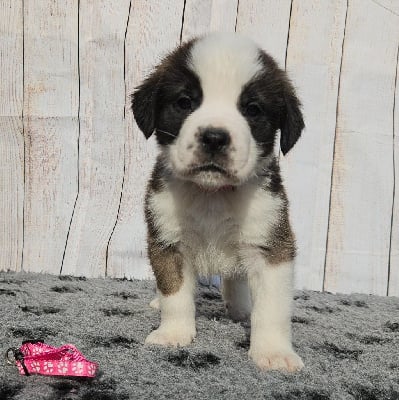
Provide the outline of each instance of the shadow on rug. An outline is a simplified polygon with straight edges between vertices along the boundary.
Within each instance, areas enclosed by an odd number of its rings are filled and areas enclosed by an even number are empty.
[[[306,291],[296,292],[293,320],[294,346],[305,362],[306,368],[298,374],[286,374],[278,372],[261,373],[247,358],[249,328],[245,324],[235,323],[226,318],[222,301],[218,291],[204,287],[199,288],[197,298],[197,338],[191,346],[183,349],[170,349],[142,346],[146,335],[159,324],[159,313],[148,306],[154,295],[155,282],[102,279],[92,279],[20,273],[0,273],[0,292],[1,314],[0,346],[3,352],[10,347],[20,347],[22,340],[42,338],[53,347],[72,342],[87,358],[100,364],[100,373],[92,380],[19,375],[16,367],[2,364],[0,379],[0,400],[63,400],[192,399],[268,399],[289,400],[293,399],[320,400],[334,399],[399,400],[399,299],[364,295],[336,295]]]

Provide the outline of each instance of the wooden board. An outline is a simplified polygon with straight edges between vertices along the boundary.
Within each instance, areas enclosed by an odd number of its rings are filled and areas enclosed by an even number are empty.
[[[395,81],[395,95],[393,113],[393,137],[394,141],[393,154],[393,158],[395,173],[395,186],[393,207],[392,222],[390,257],[390,271],[388,291],[387,295],[394,296],[399,296],[399,69],[398,58],[397,59],[397,65]],[[399,58],[399,50],[397,55]]]
[[[237,11],[237,6],[238,0],[205,0],[201,1],[193,0],[186,0],[184,18],[184,23],[182,33],[183,40],[187,40],[194,37],[206,34],[206,33],[214,31],[234,32],[236,23]]]
[[[346,0],[338,0],[316,3],[310,0],[294,1],[292,8],[286,68],[302,101],[306,127],[300,140],[286,157],[281,157],[280,162],[291,206],[291,218],[297,238],[298,248],[298,256],[296,262],[296,287],[322,291],[323,283],[328,225],[332,162],[333,158],[339,74],[347,4]]]
[[[78,1],[41,0],[24,2],[24,121],[25,143],[25,181],[24,246],[23,269],[27,271],[42,272],[56,272],[60,270],[70,220],[77,191],[77,175],[78,171],[77,156],[78,121],[77,119],[79,90],[77,45],[78,41]]]
[[[399,33],[398,16],[375,2],[350,1],[348,10],[340,84],[332,185],[331,204],[326,266],[325,289],[334,292],[362,292],[383,295],[387,293],[389,252],[391,225],[393,188],[392,140],[394,84],[397,60],[397,40]]]
[[[265,50],[276,59],[280,66],[284,68],[285,64],[286,49],[290,20],[290,16],[291,0],[255,0],[251,1],[239,1],[236,31],[244,34],[250,37],[254,40]]]
[[[88,0],[80,3],[79,18],[80,105],[79,115],[80,123],[79,152],[79,189],[69,233],[62,270],[62,274],[93,276],[104,276],[106,268],[106,255],[108,242],[116,221],[121,194],[124,169],[124,148],[125,134],[124,130],[125,96],[124,65],[124,39],[130,4],[129,0],[118,1],[118,6],[107,0]]]
[[[148,2],[133,2],[126,34],[125,46],[126,50],[125,64],[126,72],[125,82],[126,106],[125,131],[126,135],[125,158],[125,173],[122,199],[116,225],[108,247],[107,272],[109,276],[147,279],[152,277],[152,271],[146,255],[146,228],[143,214],[145,189],[157,152],[156,144],[153,136],[147,141],[135,123],[130,108],[130,95],[134,89],[161,59],[180,42],[181,24],[183,15],[184,1],[163,0]],[[169,24],[160,24],[159,20],[167,20]]]
[[[0,74],[1,78],[0,89],[0,219],[0,270],[20,271],[22,262],[23,238],[23,206],[24,184],[23,180],[24,156],[23,127],[22,121],[23,105],[23,10],[22,1],[12,0],[2,0],[0,4],[0,41],[1,45],[0,58]]]

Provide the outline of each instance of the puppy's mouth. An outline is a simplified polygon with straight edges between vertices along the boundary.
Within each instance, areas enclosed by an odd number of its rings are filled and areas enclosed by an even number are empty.
[[[217,164],[213,163],[209,163],[201,165],[190,168],[190,173],[195,174],[203,172],[212,172],[219,173],[225,176],[229,176],[230,175],[226,169]]]
[[[182,178],[193,182],[198,185],[201,189],[209,191],[217,190],[228,185],[231,186],[238,184],[238,180],[235,176],[230,170],[219,164],[214,162],[205,162],[207,163],[193,165],[186,169],[183,174],[180,175]]]

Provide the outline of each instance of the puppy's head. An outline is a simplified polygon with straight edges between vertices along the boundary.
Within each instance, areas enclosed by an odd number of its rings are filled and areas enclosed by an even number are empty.
[[[304,125],[299,102],[285,72],[279,69],[275,61],[248,39],[236,34],[222,34],[218,33],[188,42],[166,57],[135,92],[132,97],[132,108],[136,122],[147,138],[154,132],[163,153],[166,165],[177,178],[192,181],[204,188],[213,189],[227,185],[238,185],[246,181],[256,174],[273,151],[276,131],[281,130],[280,150],[285,154],[291,149],[299,138]]]

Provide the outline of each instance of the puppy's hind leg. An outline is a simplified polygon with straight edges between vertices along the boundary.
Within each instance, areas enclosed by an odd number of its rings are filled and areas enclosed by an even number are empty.
[[[227,277],[222,279],[222,294],[225,301],[228,316],[234,321],[243,321],[249,319],[251,311],[251,302],[248,283],[247,278],[243,276],[237,277]]]

